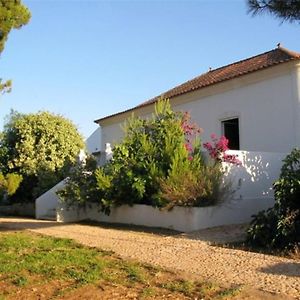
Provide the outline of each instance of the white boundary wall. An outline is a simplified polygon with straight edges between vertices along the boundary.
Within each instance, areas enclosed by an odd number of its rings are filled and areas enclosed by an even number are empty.
[[[272,184],[279,176],[282,160],[287,155],[283,153],[270,153],[238,151],[229,151],[229,154],[236,154],[242,163],[242,166],[225,165],[227,168],[227,177],[233,182],[233,187],[236,191],[232,199],[219,206],[209,207],[175,207],[172,211],[161,210],[144,205],[135,205],[131,207],[125,205],[120,207],[114,208],[109,216],[101,213],[99,207],[95,204],[88,205],[84,208],[72,207],[68,208],[63,204],[59,204],[57,211],[57,221],[62,222],[74,222],[84,220],[91,220],[101,222],[133,224],[147,226],[168,228],[180,231],[187,232],[217,226],[249,222],[252,215],[262,210],[273,206],[274,202],[274,197],[272,189]]]
[[[131,207],[126,205],[114,208],[109,216],[99,211],[99,207],[95,204],[91,204],[84,208],[80,208],[72,207],[68,208],[61,204],[57,211],[57,222],[75,222],[85,220],[90,220],[99,222],[118,223],[139,225],[153,227],[158,227],[171,229],[184,232],[188,232],[206,228],[224,225],[245,223],[250,221],[252,214],[260,210],[265,209],[271,206],[273,202],[267,199],[259,202],[258,206],[254,209],[252,202],[249,198],[249,200],[239,201],[230,205],[211,207],[174,207],[171,211],[161,210],[145,205],[135,205]]]

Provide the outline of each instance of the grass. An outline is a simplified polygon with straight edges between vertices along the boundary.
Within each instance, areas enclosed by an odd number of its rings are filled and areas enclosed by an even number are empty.
[[[177,281],[166,283],[161,286],[173,292],[183,293],[184,295],[192,298],[196,295],[203,299],[212,299],[206,297],[209,295],[213,295],[213,299],[229,299],[239,294],[241,289],[239,286],[228,288],[221,289],[218,285],[207,282],[198,282],[178,279]]]
[[[191,296],[195,290],[195,283],[191,281],[187,280],[178,280],[173,282],[167,283],[162,285],[162,287],[167,289],[171,291],[172,292],[177,292],[182,293],[188,296]]]
[[[80,289],[87,285],[91,289],[96,288],[100,284],[105,286],[104,292],[111,289],[119,289],[134,290],[140,299],[160,299],[165,295],[171,293],[178,296],[178,299],[192,299],[196,298],[215,299],[229,299],[240,292],[234,287],[225,288],[216,284],[182,279],[175,273],[151,266],[133,261],[126,261],[110,252],[83,246],[69,239],[60,239],[24,232],[5,233],[0,233],[0,285],[0,299],[15,299],[26,298],[34,289],[47,294],[48,299],[57,297],[62,298],[69,293],[74,292],[80,293]]]
[[[67,280],[71,279],[78,283],[89,283],[99,279],[102,275],[107,263],[104,258],[107,253],[93,249],[82,247],[70,240],[36,236],[31,234],[20,233],[8,234],[3,235],[0,241],[1,248],[0,251],[0,261],[5,263],[0,264],[0,273],[5,274],[6,278],[11,278],[16,282],[21,282],[26,283],[26,279],[25,275],[16,280],[14,275],[24,271],[27,276],[31,274],[46,276],[51,279],[59,278]]]

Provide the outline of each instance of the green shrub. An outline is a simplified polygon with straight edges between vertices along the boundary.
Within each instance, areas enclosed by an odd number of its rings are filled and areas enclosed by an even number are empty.
[[[70,204],[74,203],[81,204],[88,202],[96,201],[98,196],[97,193],[97,189],[95,177],[95,172],[97,165],[95,160],[92,156],[88,156],[84,164],[79,164],[74,167],[70,172],[69,178],[66,178],[66,183],[65,188],[57,192],[57,193],[62,200]]]
[[[252,244],[272,248],[292,248],[300,244],[300,149],[295,149],[282,161],[284,162],[279,179],[273,184],[275,199],[275,203],[274,207],[262,212],[255,216],[248,231],[248,241]]]
[[[164,207],[171,208],[176,205],[189,206],[213,205],[220,201],[222,188],[223,174],[220,161],[216,160],[211,164],[205,164],[200,151],[200,142],[199,138],[200,130],[197,125],[191,123],[189,115],[175,112],[171,108],[168,101],[162,100],[157,103],[152,118],[146,119],[131,117],[124,126],[125,134],[124,140],[113,148],[113,158],[102,167],[98,168],[93,172],[89,173],[83,170],[79,171],[86,173],[81,177],[71,177],[66,188],[60,194],[65,201],[83,203],[90,201],[98,202],[104,211],[108,213],[111,207],[126,204],[130,205],[139,204],[144,204],[156,207]]]
[[[7,195],[11,196],[12,195],[15,193],[19,186],[22,181],[22,176],[18,174],[13,173],[9,173],[4,176],[1,172],[0,174],[0,198],[2,198],[6,196]]]
[[[83,140],[74,124],[69,120],[59,115],[52,114],[48,112],[40,112],[33,114],[23,114],[12,112],[8,119],[0,136],[0,170],[4,173],[17,173],[22,175],[24,179],[20,187],[17,192],[13,197],[19,201],[32,201],[66,177],[70,168],[76,163],[79,152],[84,146]]]
[[[105,207],[109,207],[117,205],[127,204],[131,205],[136,204],[143,204],[161,207],[166,205],[166,199],[163,199],[160,194],[160,180],[168,175],[174,156],[183,153],[181,159],[189,163],[189,152],[184,148],[185,137],[182,125],[182,114],[173,112],[168,101],[160,101],[156,107],[156,111],[152,118],[144,120],[140,118],[130,118],[124,126],[125,136],[121,143],[114,147],[112,160],[102,168],[98,169],[95,174],[101,204]]]
[[[224,173],[219,163],[206,166],[202,164],[200,170],[194,171],[192,169],[186,170],[182,172],[171,174],[166,178],[161,180],[160,184],[161,190],[161,197],[168,200],[167,208],[171,208],[176,205],[179,206],[210,206],[217,205],[229,198],[233,191],[231,181],[224,179]]]

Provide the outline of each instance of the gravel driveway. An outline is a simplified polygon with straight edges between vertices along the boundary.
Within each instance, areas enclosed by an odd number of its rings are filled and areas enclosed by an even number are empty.
[[[208,236],[213,234],[206,234],[212,230],[185,235],[164,231],[155,233],[136,231],[124,228],[113,228],[74,224],[63,224],[49,221],[15,218],[0,218],[0,228],[7,229],[26,229],[43,234],[59,237],[71,238],[86,245],[113,251],[122,257],[135,259],[144,262],[194,274],[203,279],[236,284],[245,284],[251,287],[300,299],[300,261],[267,255],[212,246],[208,241]],[[230,237],[230,229],[223,232],[226,240],[226,236]]]

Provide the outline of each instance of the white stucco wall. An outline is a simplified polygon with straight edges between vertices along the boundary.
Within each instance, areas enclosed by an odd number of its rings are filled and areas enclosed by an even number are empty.
[[[91,154],[95,152],[97,152],[101,150],[101,128],[99,127],[87,138],[85,142],[86,146],[86,148],[89,154]]]
[[[296,146],[300,146],[300,139],[296,124],[300,123],[300,112],[299,71],[296,67],[289,64],[289,65],[270,68],[270,70],[262,71],[235,79],[204,89],[171,99],[171,104],[175,110],[190,112],[193,120],[205,130],[202,136],[202,142],[209,140],[211,133],[222,134],[221,121],[227,118],[239,117],[240,145],[240,149],[250,151],[275,152],[288,152]],[[121,128],[123,121],[117,120],[102,125],[102,150],[106,142],[113,144],[123,136],[123,132]],[[149,112],[144,113],[140,110],[139,115],[149,115]]]
[[[105,151],[106,144],[108,143],[112,145],[112,146],[121,140],[124,135],[124,132],[122,127],[123,123],[124,122],[120,123],[116,123],[108,126],[102,127],[101,126],[102,131],[101,146],[101,151]]]
[[[287,152],[294,146],[293,107],[291,84],[291,75],[286,75],[243,87],[200,99],[192,102],[176,106],[176,110],[189,111],[194,121],[204,129],[203,140],[209,140],[210,134],[213,132],[219,135],[222,135],[221,120],[225,118],[239,117],[240,149],[250,151],[262,151]]]
[[[35,215],[37,219],[51,219],[55,220],[56,218],[56,210],[60,201],[58,195],[55,193],[60,190],[64,187],[65,183],[65,181],[63,180],[50,189],[35,200]]]
[[[238,166],[227,163],[223,163],[227,171],[227,175],[231,182],[235,192],[232,198],[234,200],[251,200],[254,206],[258,205],[259,207],[261,201],[266,201],[267,204],[274,201],[274,195],[272,187],[274,182],[279,178],[280,172],[282,165],[282,160],[286,157],[287,153],[261,152],[235,151],[231,150],[226,153],[234,155],[238,158],[242,165]]]
[[[111,213],[109,216],[99,211],[99,206],[93,204],[84,209],[75,207],[67,208],[63,205],[59,207],[57,215],[57,222],[76,222],[84,220],[91,220],[99,222],[129,224],[152,227],[165,228],[185,232],[189,232],[202,229],[225,225],[238,224],[244,223],[250,221],[250,213],[252,214],[256,212],[250,211],[251,205],[248,200],[243,202],[239,202],[235,210],[228,206],[216,207],[174,207],[171,211],[161,210],[145,205],[135,205],[132,207],[125,205],[112,209]],[[261,209],[267,208],[262,205],[261,204]]]

